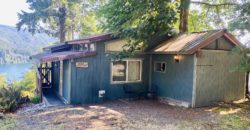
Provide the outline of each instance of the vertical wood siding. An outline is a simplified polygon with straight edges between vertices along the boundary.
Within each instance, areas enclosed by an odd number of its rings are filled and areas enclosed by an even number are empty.
[[[60,76],[60,62],[52,62],[52,87],[53,91],[55,91],[58,95],[59,93],[59,82],[60,78],[59,80]]]
[[[191,105],[192,99],[193,78],[194,60],[194,55],[180,55],[181,58],[179,62],[175,62],[174,59],[174,55],[153,55],[152,60],[152,67],[154,67],[153,63],[157,61],[166,62],[166,71],[165,73],[157,72],[154,71],[154,68],[152,68],[152,87],[156,86],[158,89],[158,96],[161,97],[165,97],[174,99],[189,102]]]
[[[63,84],[62,89],[63,95],[62,95],[64,99],[68,102],[70,102],[70,95],[71,79],[71,73],[70,75],[71,69],[70,62],[69,60],[65,60],[64,62],[63,60],[63,74],[64,72],[63,77]]]
[[[202,50],[202,56],[201,58],[197,58],[196,75],[196,98],[195,105],[196,107],[203,106],[211,105],[212,104],[221,101],[228,101],[237,100],[243,98],[244,98],[244,92],[245,74],[241,72],[235,71],[234,71],[238,66],[240,62],[240,58],[239,55],[233,53],[228,51],[214,50]]]
[[[89,57],[84,58],[74,59],[74,60],[71,64],[72,73],[71,74],[72,78],[71,85],[72,86],[71,93],[71,103],[75,104],[84,103],[94,103],[100,101],[104,99],[99,99],[98,95],[98,91],[101,90],[105,90],[106,92],[104,100],[112,100],[122,98],[126,98],[129,96],[124,93],[123,86],[123,84],[111,84],[111,58],[105,52],[105,44],[99,43],[101,44],[97,44],[97,55]],[[135,57],[138,58],[143,58],[143,63],[142,80],[144,80],[140,83],[132,83],[128,84],[131,85],[135,86],[135,89],[143,89],[139,91],[147,91],[148,89],[148,76],[148,71],[149,59],[147,55],[139,55]],[[77,68],[76,66],[76,62],[88,62],[88,68]],[[144,87],[139,87],[138,85],[142,85]]]

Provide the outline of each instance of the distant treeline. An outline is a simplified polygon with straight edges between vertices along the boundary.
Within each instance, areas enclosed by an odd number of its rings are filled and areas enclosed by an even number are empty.
[[[26,63],[31,59],[29,58],[31,54],[23,53],[18,53],[18,51],[10,50],[6,50],[0,49],[0,64],[4,64],[15,63]]]
[[[41,33],[34,35],[26,31],[20,30],[19,32],[15,27],[3,26],[5,25],[0,25],[0,64],[15,63],[25,63],[29,61],[29,57],[42,51],[42,48],[56,41],[56,39],[49,36],[47,34]]]

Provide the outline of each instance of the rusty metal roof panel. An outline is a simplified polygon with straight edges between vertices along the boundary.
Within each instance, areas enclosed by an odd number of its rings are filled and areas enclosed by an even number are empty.
[[[221,30],[214,30],[210,31],[206,31],[200,32],[189,33],[181,34],[162,43],[152,50],[152,52],[159,53],[188,53],[189,50],[195,47],[200,44],[206,39],[212,36],[217,33],[223,31]]]

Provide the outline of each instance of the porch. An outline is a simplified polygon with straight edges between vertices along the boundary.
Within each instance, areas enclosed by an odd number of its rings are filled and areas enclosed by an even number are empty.
[[[53,68],[51,63],[41,63],[37,69],[37,86],[40,91],[43,102],[48,106],[57,106],[64,105],[63,101],[61,100],[59,95],[56,92],[56,86],[53,84],[54,80],[52,74]]]

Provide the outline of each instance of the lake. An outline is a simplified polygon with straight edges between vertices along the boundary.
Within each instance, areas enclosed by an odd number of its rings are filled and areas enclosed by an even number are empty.
[[[21,80],[26,72],[32,68],[32,63],[23,63],[21,64],[8,64],[0,65],[0,74],[4,74],[6,77],[8,81],[8,82],[16,80]]]

